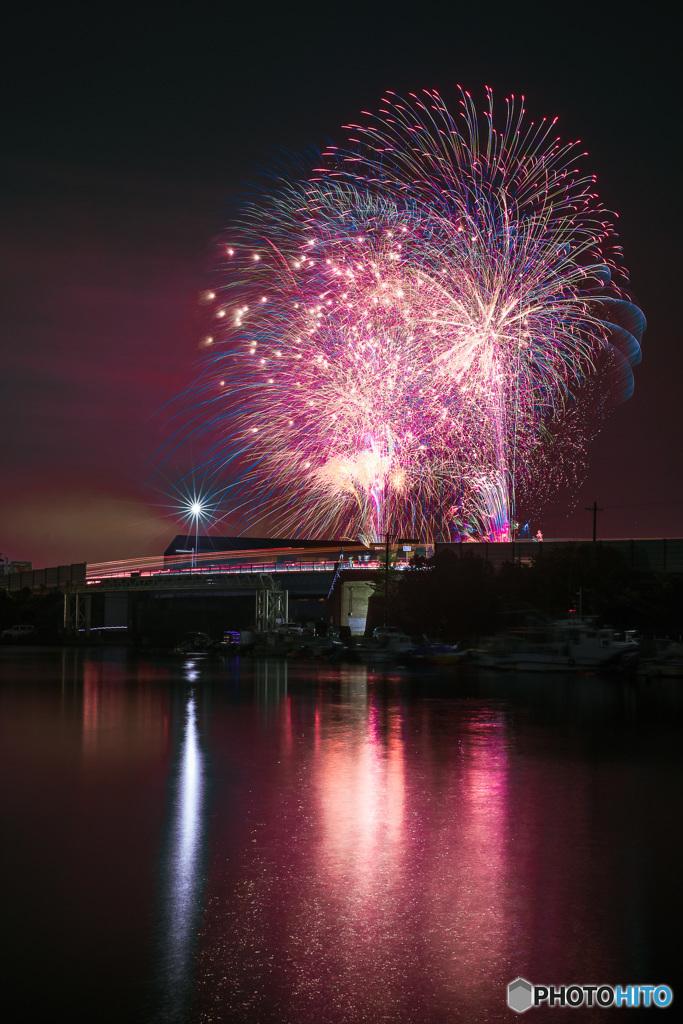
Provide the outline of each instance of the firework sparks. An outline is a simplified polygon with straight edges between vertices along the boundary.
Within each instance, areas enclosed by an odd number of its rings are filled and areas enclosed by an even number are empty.
[[[645,319],[614,282],[624,280],[612,218],[596,198],[594,178],[579,171],[579,145],[558,140],[554,121],[529,122],[522,101],[508,100],[498,127],[490,91],[482,116],[464,91],[455,117],[437,93],[425,92],[406,101],[388,95],[379,114],[353,127],[346,148],[329,147],[307,181],[285,182],[247,210],[222,247],[220,282],[211,294],[212,328],[201,375],[192,391],[192,431],[210,437],[204,469],[224,479],[241,476],[248,525],[265,519],[283,534],[379,539],[387,530],[425,538],[509,540],[518,506],[539,508],[559,482],[579,475],[592,426],[613,402],[629,394]]]

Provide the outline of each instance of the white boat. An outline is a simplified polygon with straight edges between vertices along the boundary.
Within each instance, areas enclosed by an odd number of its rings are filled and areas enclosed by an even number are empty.
[[[638,665],[638,674],[650,677],[669,677],[678,678],[683,677],[683,643],[668,641],[656,641],[657,650],[654,657],[645,659]]]
[[[638,643],[630,637],[622,638],[609,627],[597,628],[594,618],[578,617],[558,620],[546,626],[524,629],[493,640],[485,647],[477,652],[476,662],[483,667],[530,672],[567,672],[584,669],[597,669],[626,656],[638,652]]]
[[[365,640],[355,646],[354,650],[361,661],[369,664],[399,661],[408,656],[414,648],[414,644],[408,635],[395,630],[390,633],[382,634],[379,639]]]

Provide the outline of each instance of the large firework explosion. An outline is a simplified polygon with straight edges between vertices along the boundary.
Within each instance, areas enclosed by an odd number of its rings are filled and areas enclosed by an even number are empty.
[[[625,277],[611,217],[596,198],[594,177],[581,173],[579,144],[559,141],[554,121],[529,122],[521,100],[506,100],[504,119],[496,123],[490,90],[484,114],[478,114],[468,93],[461,93],[458,116],[451,115],[438,93],[426,91],[405,101],[390,93],[379,113],[352,127],[347,145],[328,148],[306,181],[279,180],[270,191],[249,204],[221,244],[221,268],[211,300],[213,322],[200,376],[190,393],[189,432],[205,437],[205,471],[230,486],[246,527],[262,522],[281,535],[354,537],[378,541],[386,532],[424,539],[511,539],[517,518],[536,513],[561,483],[576,483],[584,470],[586,446],[612,404],[629,395],[645,319],[614,282]]]

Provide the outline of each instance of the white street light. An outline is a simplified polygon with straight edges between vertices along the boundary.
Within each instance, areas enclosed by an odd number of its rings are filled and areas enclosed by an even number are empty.
[[[199,500],[195,500],[189,505],[189,510],[194,520],[195,526],[195,541],[193,559],[193,568],[197,568],[198,542],[198,530],[200,518],[205,510],[204,507]]]
[[[178,493],[179,499],[175,508],[183,522],[185,530],[191,529],[194,535],[192,547],[190,543],[191,534],[187,535],[187,553],[192,553],[191,564],[191,570],[198,568],[199,560],[199,527],[211,522],[220,522],[223,516],[217,516],[217,511],[224,492],[205,490],[196,485],[188,486],[182,482],[174,488]]]

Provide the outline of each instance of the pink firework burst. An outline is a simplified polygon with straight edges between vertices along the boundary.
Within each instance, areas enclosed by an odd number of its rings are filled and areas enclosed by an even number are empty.
[[[211,304],[214,320],[200,378],[191,391],[191,431],[206,438],[205,470],[239,484],[245,526],[265,521],[273,531],[300,536],[350,536],[377,541],[387,530],[425,539],[510,539],[518,507],[538,509],[560,482],[578,478],[591,432],[614,401],[629,395],[645,319],[614,281],[623,280],[612,219],[595,194],[594,178],[579,171],[579,146],[557,139],[555,121],[529,122],[522,101],[508,100],[499,126],[489,91],[485,113],[478,115],[469,94],[462,92],[457,116],[451,114],[438,94],[428,91],[404,101],[390,94],[378,114],[353,127],[347,147],[329,149],[306,181],[283,181],[247,209],[221,246],[222,266]]]

